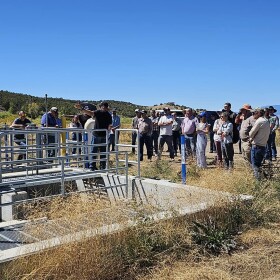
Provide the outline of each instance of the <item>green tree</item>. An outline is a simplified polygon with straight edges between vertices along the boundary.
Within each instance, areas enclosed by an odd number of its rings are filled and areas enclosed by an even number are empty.
[[[40,114],[40,107],[37,103],[33,102],[29,104],[28,103],[28,107],[27,112],[29,116],[33,119],[37,118]]]

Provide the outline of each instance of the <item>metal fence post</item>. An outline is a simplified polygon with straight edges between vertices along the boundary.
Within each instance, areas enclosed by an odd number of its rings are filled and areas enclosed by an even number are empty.
[[[182,180],[182,184],[186,184],[186,179],[187,175],[186,172],[186,162],[185,145],[185,136],[183,135],[181,135],[181,168]]]

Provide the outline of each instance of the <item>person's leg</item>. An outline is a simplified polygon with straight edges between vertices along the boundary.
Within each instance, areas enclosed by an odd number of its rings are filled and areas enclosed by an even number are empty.
[[[217,154],[217,161],[219,165],[222,165],[222,151],[221,142],[219,141],[215,141],[216,150]]]
[[[212,131],[211,130],[209,134],[210,146],[210,153],[214,153],[212,152],[216,151],[214,141],[214,132]]]
[[[110,143],[112,147],[111,151],[114,151],[115,149],[115,134],[110,134],[109,147],[109,151],[110,149]]]
[[[176,156],[177,154],[177,136],[176,131],[173,131],[172,134],[172,141],[173,149]]]
[[[239,154],[242,154],[242,141],[240,138],[238,142],[239,150]]]
[[[277,158],[277,150],[275,140],[276,142],[276,134],[277,133],[273,132],[271,134],[271,146],[272,154],[272,158],[275,159]]]
[[[159,159],[161,159],[161,155],[162,155],[163,148],[165,141],[165,135],[160,135],[159,138],[159,146],[158,155]]]
[[[190,137],[190,143],[193,159],[196,155],[196,145],[197,137],[196,135],[192,137]]]
[[[99,143],[101,144],[105,144],[101,146],[100,145],[99,149],[101,153],[105,153],[106,151],[106,136],[104,137],[98,137],[99,139]],[[104,154],[100,154],[100,169],[106,169],[106,159],[108,155]]]
[[[272,160],[272,146],[271,148],[272,144],[272,140],[271,142],[272,137],[270,136],[272,135],[271,133],[267,142],[265,155],[265,159],[270,160]]]
[[[202,168],[206,168],[207,167],[206,156],[207,139],[207,138],[206,134],[205,136],[204,134],[202,139],[201,146],[201,164]]]
[[[151,136],[147,135],[146,135],[145,140],[145,144],[147,152],[147,156],[150,161],[152,158],[153,152],[152,143]]]
[[[224,161],[224,166],[227,170],[229,167],[229,161],[227,153],[226,144],[224,143],[222,143],[222,153]]]
[[[232,169],[233,167],[233,160],[234,154],[233,143],[230,143],[226,145],[227,149],[227,151],[229,162],[229,168]]]
[[[98,149],[98,147],[94,145],[97,144],[99,144],[99,137],[95,136],[93,136],[92,139],[91,144],[93,145],[91,151],[92,154],[93,154],[97,153]],[[96,162],[94,161],[92,161],[89,166],[89,167],[91,170],[95,170],[97,169],[96,164]],[[91,155],[88,157],[92,159],[92,160],[96,160],[97,156],[95,155]]]
[[[158,145],[159,132],[158,131],[154,131],[154,147],[155,155],[158,155],[158,147],[159,143]]]
[[[169,153],[171,159],[174,159],[174,152],[173,143],[173,139],[172,135],[166,135],[166,142],[168,147]]]
[[[136,132],[132,132],[132,145],[136,145],[137,133]],[[132,147],[132,153],[135,153],[135,147]]]
[[[259,170],[261,166],[263,159],[265,155],[265,147],[261,147],[253,145],[252,148],[251,153],[251,157],[252,167],[254,174],[255,178],[258,180],[260,179],[260,175]]]
[[[190,137],[186,135],[185,136],[185,141],[186,153],[188,157],[192,155],[191,142],[191,137]]]
[[[140,161],[143,161],[143,150],[145,139],[145,135],[140,134],[140,144],[139,142],[140,150]]]
[[[201,135],[199,135],[197,136],[196,151],[196,156],[197,166],[200,168],[202,168],[202,152],[201,148],[202,150],[201,139],[202,141]]]
[[[55,157],[55,148],[54,150],[56,140],[55,137],[55,135],[48,134],[47,138],[48,140],[47,144],[48,148],[48,157]]]
[[[247,141],[242,141],[242,148],[243,158],[250,163],[251,163],[251,144]]]

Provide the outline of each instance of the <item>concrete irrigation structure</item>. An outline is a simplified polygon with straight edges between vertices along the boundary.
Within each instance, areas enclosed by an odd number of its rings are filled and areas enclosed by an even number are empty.
[[[87,238],[117,232],[138,223],[133,217],[137,215],[134,208],[120,209],[123,222],[113,221],[109,218],[96,221],[85,216],[76,221],[76,233],[71,232],[70,221],[41,219],[37,221],[16,220],[12,219],[16,215],[15,204],[26,203],[39,198],[29,197],[28,188],[39,188],[49,183],[57,184],[51,195],[67,195],[64,185],[67,182],[74,182],[76,186],[76,191],[86,196],[88,192],[97,194],[113,204],[120,202],[128,203],[133,202],[138,205],[149,206],[156,210],[146,218],[156,221],[177,216],[189,215],[206,209],[222,201],[227,201],[235,199],[248,200],[251,196],[234,196],[229,193],[214,191],[198,187],[173,183],[165,180],[156,180],[128,175],[128,152],[116,150],[115,154],[117,162],[112,169],[108,167],[104,170],[91,171],[83,166],[89,161],[86,154],[76,155],[64,155],[60,152],[68,149],[67,142],[57,144],[57,153],[55,161],[49,163],[50,158],[41,157],[42,150],[32,143],[26,147],[27,158],[22,162],[25,166],[13,168],[18,162],[12,158],[11,151],[20,152],[13,145],[9,144],[1,146],[1,165],[0,188],[2,215],[2,220],[6,220],[0,224],[0,264],[14,259],[75,241],[81,241]],[[39,224],[45,234],[37,236],[35,232],[31,234],[25,229]],[[108,151],[105,156],[107,161],[113,155]],[[8,132],[3,138],[7,139],[15,132]],[[51,131],[51,133],[58,133],[57,138],[59,140],[59,133],[66,133],[63,131]],[[78,147],[82,146],[88,148],[86,143],[77,143]],[[37,138],[40,133],[36,132],[33,138]],[[141,164],[138,158],[135,164]],[[117,143],[117,147],[121,147],[121,143]],[[29,135],[34,131],[28,131]],[[106,217],[105,211],[102,216]],[[45,199],[44,196],[38,199]],[[33,152],[36,156],[32,157]],[[5,144],[9,142],[5,140]]]

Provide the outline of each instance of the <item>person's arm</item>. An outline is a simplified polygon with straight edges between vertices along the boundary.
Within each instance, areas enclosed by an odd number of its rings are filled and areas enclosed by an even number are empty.
[[[81,110],[81,112],[91,116],[95,116],[95,112],[90,110],[83,109],[82,105],[79,103],[77,103],[73,106],[76,108],[80,110]]]
[[[121,125],[120,122],[120,117],[117,116],[117,117],[116,121],[117,119],[116,124],[115,126],[112,126],[112,129],[113,131],[121,127],[119,126]]]
[[[252,141],[258,132],[259,130],[259,128],[261,124],[260,122],[256,122],[252,128],[249,133],[250,141]]]
[[[279,127],[279,119],[276,115],[275,117],[275,124],[272,130],[272,132],[275,132]]]
[[[11,125],[10,128],[22,129],[26,126],[25,125],[18,123],[18,119],[15,119]]]

